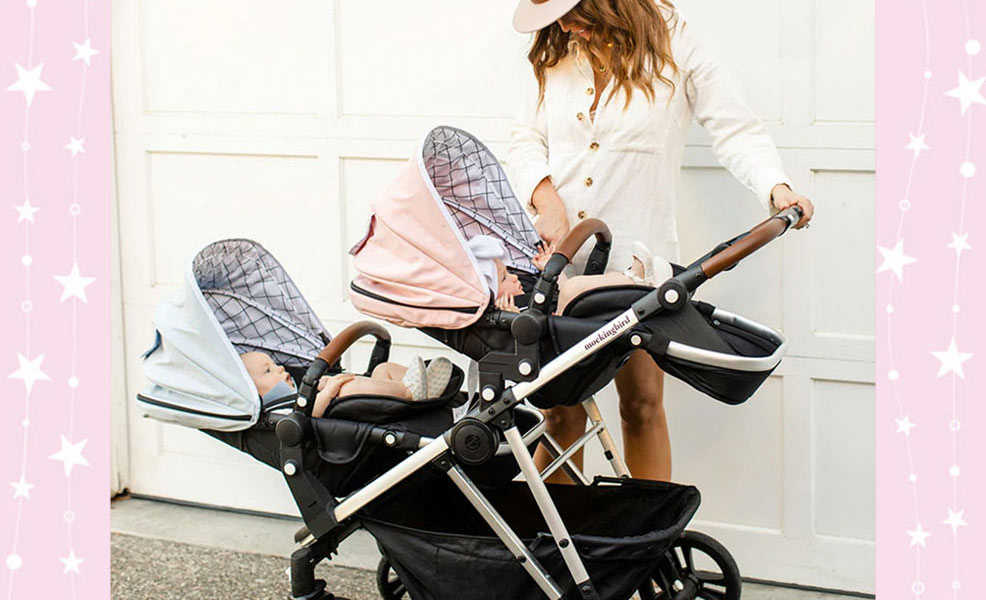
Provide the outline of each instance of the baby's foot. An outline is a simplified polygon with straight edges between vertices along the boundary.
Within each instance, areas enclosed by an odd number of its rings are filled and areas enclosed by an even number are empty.
[[[451,379],[453,368],[452,362],[447,357],[440,357],[430,361],[426,369],[426,397],[430,399],[435,398],[439,398],[445,390]]]
[[[427,394],[427,378],[425,365],[423,360],[420,356],[416,356],[410,362],[402,382],[408,390],[412,400],[419,400],[425,398]]]
[[[645,245],[636,240],[633,245],[632,258],[632,262],[630,267],[624,271],[624,274],[636,284],[650,287],[654,286],[653,260],[649,251]]]

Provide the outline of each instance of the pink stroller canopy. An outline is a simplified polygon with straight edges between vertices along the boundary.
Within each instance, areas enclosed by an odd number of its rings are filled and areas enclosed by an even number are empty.
[[[436,327],[456,329],[470,325],[482,315],[491,299],[491,292],[466,242],[479,234],[491,236],[501,241],[506,251],[503,261],[508,267],[530,273],[538,272],[531,261],[540,240],[532,223],[511,189],[504,171],[488,148],[468,132],[442,125],[432,130],[425,138],[420,148],[373,206],[367,235],[350,250],[358,273],[351,285],[351,300],[360,312],[406,327]]]

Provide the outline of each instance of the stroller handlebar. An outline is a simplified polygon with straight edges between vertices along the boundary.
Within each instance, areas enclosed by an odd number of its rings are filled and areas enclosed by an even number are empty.
[[[370,335],[377,339],[377,345],[384,341],[388,347],[391,339],[389,332],[379,324],[371,321],[361,321],[351,325],[343,330],[319,353],[318,357],[330,365],[334,364],[351,345],[361,338]]]
[[[553,298],[556,297],[558,277],[561,272],[590,237],[595,235],[596,243],[587,261],[584,274],[589,275],[604,273],[612,245],[612,234],[608,226],[600,219],[590,218],[582,221],[572,228],[558,246],[548,261],[534,286],[528,307],[544,314],[550,312]]]
[[[371,321],[360,321],[349,326],[342,331],[327,345],[323,349],[313,361],[304,375],[297,398],[295,409],[301,411],[310,416],[318,390],[318,381],[329,369],[333,365],[337,364],[342,355],[354,343],[361,338],[371,334],[377,340],[371,353],[367,374],[371,374],[375,367],[388,359],[391,345],[391,340],[389,332],[379,324]]]
[[[760,223],[739,240],[701,262],[701,269],[706,278],[710,278],[727,269],[783,234],[801,219],[803,212],[799,206],[793,206],[780,211],[775,215]]]
[[[595,235],[597,247],[599,244],[608,245],[612,243],[612,235],[609,228],[602,220],[595,218],[590,218],[582,221],[572,228],[566,236],[559,244],[555,252],[564,255],[570,262],[577,252],[588,239],[591,236]]]

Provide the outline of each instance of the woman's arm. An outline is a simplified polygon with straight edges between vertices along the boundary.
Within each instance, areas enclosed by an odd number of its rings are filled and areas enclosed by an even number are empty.
[[[510,140],[507,163],[507,171],[517,197],[539,216],[535,225],[540,236],[548,242],[560,240],[567,233],[569,226],[565,205],[551,182],[548,160],[548,136],[543,104],[538,107],[536,78],[528,77],[522,92],[521,109],[510,131]]]
[[[684,21],[679,21],[673,54],[685,80],[685,93],[698,121],[712,138],[714,152],[721,163],[742,183],[752,190],[765,206],[781,209],[798,204],[806,214],[797,227],[803,226],[813,215],[813,207],[810,201],[792,190],[775,145],[763,124],[749,107],[738,86],[722,68],[713,52],[703,44]]]

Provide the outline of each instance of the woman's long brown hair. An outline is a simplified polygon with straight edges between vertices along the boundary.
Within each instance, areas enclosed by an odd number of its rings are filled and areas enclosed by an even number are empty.
[[[538,105],[543,101],[546,71],[568,55],[570,41],[574,39],[591,58],[591,62],[597,66],[605,66],[614,80],[614,85],[606,99],[607,103],[618,89],[624,89],[628,105],[634,88],[640,89],[651,102],[655,99],[654,84],[655,79],[668,86],[674,91],[675,85],[663,72],[667,66],[676,74],[678,69],[671,55],[670,32],[675,22],[668,22],[661,13],[661,6],[674,9],[669,0],[583,0],[562,18],[570,27],[591,29],[591,39],[587,40],[576,34],[568,34],[555,22],[536,33],[528,56],[539,84]]]

